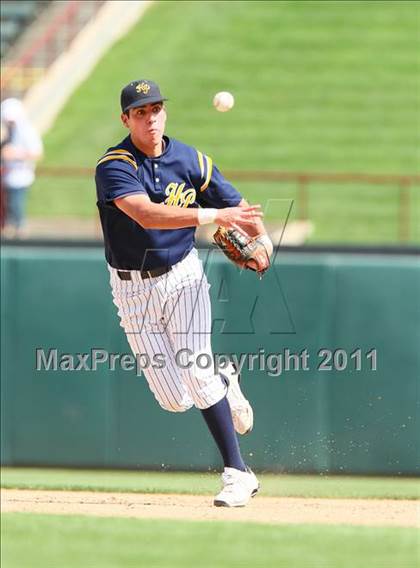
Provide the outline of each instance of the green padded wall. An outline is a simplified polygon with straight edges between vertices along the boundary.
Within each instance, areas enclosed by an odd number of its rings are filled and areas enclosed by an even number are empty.
[[[276,353],[309,351],[309,370],[290,371],[273,378],[263,371],[243,371],[243,386],[255,408],[255,428],[251,435],[241,440],[247,462],[257,469],[302,472],[338,472],[412,474],[418,472],[420,348],[420,261],[414,256],[278,253],[275,264],[261,282],[252,273],[240,273],[215,251],[201,251],[211,286],[213,309],[213,349],[219,353]],[[2,430],[2,463],[9,465],[32,464],[74,466],[199,469],[220,467],[220,460],[197,410],[177,415],[161,411],[142,378],[133,372],[109,371],[102,367],[95,371],[35,371],[35,348],[56,348],[62,353],[88,352],[92,347],[126,353],[130,352],[112,302],[106,267],[101,249],[4,247],[1,262]],[[377,371],[370,371],[365,360],[362,370],[318,371],[318,353],[321,348],[368,351],[377,348]]]

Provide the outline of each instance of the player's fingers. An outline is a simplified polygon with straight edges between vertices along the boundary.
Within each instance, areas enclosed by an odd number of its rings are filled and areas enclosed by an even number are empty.
[[[260,204],[256,204],[254,205],[241,208],[244,211],[250,212],[254,211],[258,211],[261,210],[261,206]]]
[[[253,208],[248,210],[244,210],[242,211],[249,215],[263,215],[263,211],[259,208]]]
[[[251,259],[247,261],[247,266],[251,269],[257,271],[258,267],[258,266],[257,262],[253,259]]]
[[[231,226],[243,235],[246,236],[247,236],[247,234],[240,226],[233,222],[232,222]]]
[[[242,216],[242,218],[246,219],[261,218],[263,217],[263,213],[264,212],[256,210],[258,211],[246,212],[244,212]]]

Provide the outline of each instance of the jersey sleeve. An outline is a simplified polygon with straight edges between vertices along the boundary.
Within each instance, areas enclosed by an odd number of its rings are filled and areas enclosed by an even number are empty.
[[[197,151],[197,157],[200,175],[197,190],[197,201],[201,206],[206,207],[222,208],[226,207],[237,206],[243,198],[235,187],[225,179],[210,157]]]
[[[116,199],[129,195],[138,194],[147,194],[146,190],[140,181],[137,175],[138,166],[133,156],[127,151],[120,150],[107,152],[98,162],[95,177],[99,202],[111,202]]]

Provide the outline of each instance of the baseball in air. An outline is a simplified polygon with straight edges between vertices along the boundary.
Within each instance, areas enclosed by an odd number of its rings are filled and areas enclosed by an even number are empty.
[[[231,110],[234,105],[234,98],[232,94],[228,92],[218,92],[213,99],[213,104],[217,111],[221,112],[225,112]]]

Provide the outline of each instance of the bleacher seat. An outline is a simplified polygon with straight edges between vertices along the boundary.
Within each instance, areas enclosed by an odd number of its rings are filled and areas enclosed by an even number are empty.
[[[37,0],[28,0],[12,1],[2,0],[0,4],[1,45],[1,57],[3,58],[12,44],[16,41],[28,24],[30,24],[38,14],[49,2]]]
[[[30,19],[36,14],[37,10],[37,3],[35,0],[31,0],[9,1],[3,0],[1,3],[0,13],[1,15],[1,19],[9,19],[13,20],[26,19]]]

